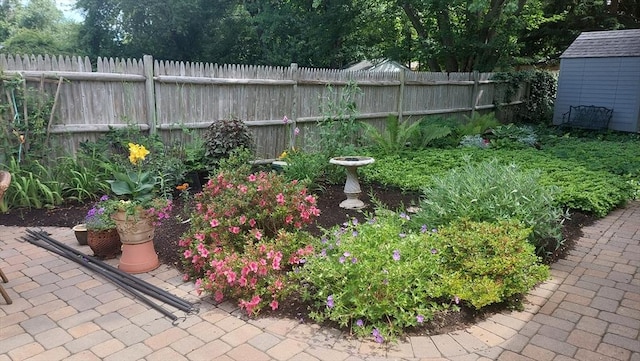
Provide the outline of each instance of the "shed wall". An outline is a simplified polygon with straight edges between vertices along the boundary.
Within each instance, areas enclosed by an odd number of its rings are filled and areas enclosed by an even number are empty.
[[[568,112],[570,105],[592,105],[608,107],[613,109],[613,115],[609,128],[615,130],[631,132],[640,132],[640,57],[603,57],[601,58],[565,58],[561,60],[557,94],[554,112],[554,124],[560,124],[563,113]]]

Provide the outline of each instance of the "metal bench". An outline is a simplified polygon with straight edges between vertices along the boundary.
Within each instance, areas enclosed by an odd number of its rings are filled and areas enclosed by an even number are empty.
[[[572,127],[588,129],[603,130],[607,130],[613,113],[613,109],[600,106],[587,105],[581,105],[579,106],[570,106],[569,111],[563,114],[562,122],[559,126],[566,127]]]

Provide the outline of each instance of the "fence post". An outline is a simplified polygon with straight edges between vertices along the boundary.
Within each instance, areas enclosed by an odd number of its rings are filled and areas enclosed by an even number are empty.
[[[299,71],[297,63],[291,63],[292,77],[294,81],[293,88],[293,95],[292,104],[291,117],[293,129],[297,128],[297,118],[298,96],[298,91],[297,87],[299,78]],[[295,145],[295,138],[290,135],[292,134],[287,134],[289,137],[289,148],[293,148]]]
[[[143,55],[143,65],[145,80],[146,99],[147,115],[147,122],[149,126],[149,133],[154,134],[157,132],[156,125],[155,89],[153,55]]]
[[[403,111],[405,87],[406,74],[405,70],[400,69],[400,82],[398,100],[398,107],[397,111],[398,115],[398,120],[401,124],[402,123],[403,119]]]
[[[473,88],[471,98],[471,119],[473,119],[475,114],[477,102],[478,102],[477,96],[478,98],[479,78],[479,72],[475,69],[472,74],[473,78]]]

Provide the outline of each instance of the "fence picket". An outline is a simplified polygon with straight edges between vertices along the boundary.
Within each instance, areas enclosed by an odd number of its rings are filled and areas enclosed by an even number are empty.
[[[285,115],[299,124],[304,133],[313,133],[313,123],[323,117],[320,107],[328,101],[337,102],[342,91],[349,82],[356,82],[363,95],[355,99],[360,119],[379,125],[386,116],[394,115],[415,120],[426,115],[468,115],[477,110],[491,110],[494,106],[496,91],[490,73],[463,73],[347,71],[334,69],[302,68],[293,63],[289,67],[277,66],[178,62],[149,58],[148,63],[141,59],[97,58],[94,69],[88,57],[0,54],[0,74],[4,77],[17,75],[25,78],[29,87],[38,87],[40,80],[47,80],[46,92],[53,98],[56,83],[62,75],[65,81],[60,91],[55,118],[51,127],[52,138],[57,139],[65,149],[73,153],[81,140],[94,138],[109,127],[123,127],[134,124],[144,130],[156,131],[168,140],[172,137],[183,138],[181,133],[169,130],[183,127],[201,131],[213,122],[232,116],[238,117],[247,123],[255,136],[258,158],[273,158],[288,146],[288,137],[284,133],[282,119]],[[327,86],[332,86],[334,91],[330,93]],[[526,92],[521,91],[519,100]]]

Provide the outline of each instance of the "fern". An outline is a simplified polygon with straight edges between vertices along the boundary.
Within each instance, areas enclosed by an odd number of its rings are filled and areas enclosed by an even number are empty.
[[[410,144],[412,139],[415,139],[420,130],[418,122],[409,124],[408,121],[400,122],[396,116],[389,116],[386,120],[385,130],[382,132],[375,127],[367,123],[363,123],[365,130],[365,136],[370,140],[371,140],[375,147],[383,153],[390,154],[404,149]]]

